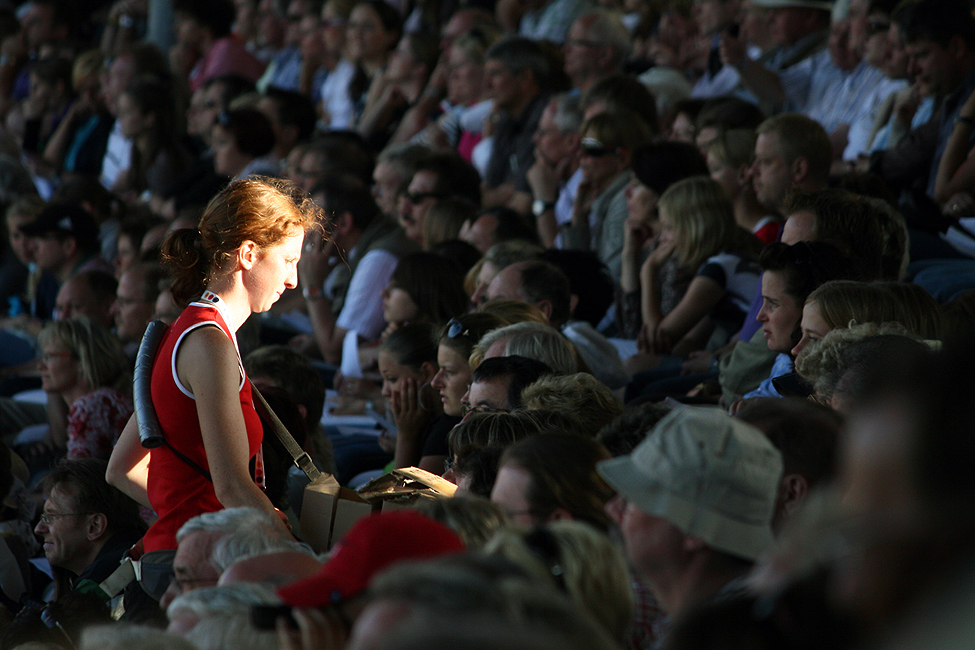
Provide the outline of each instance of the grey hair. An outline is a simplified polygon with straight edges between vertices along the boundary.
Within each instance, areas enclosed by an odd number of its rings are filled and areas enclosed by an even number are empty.
[[[555,125],[561,133],[565,133],[574,132],[578,133],[582,126],[583,120],[583,114],[581,106],[580,96],[567,93],[562,93],[553,97],[551,101],[555,104],[555,113],[553,119]]]
[[[172,601],[165,612],[170,621],[182,612],[189,612],[201,619],[214,615],[226,616],[241,612],[247,613],[252,605],[274,605],[281,604],[281,600],[270,586],[259,583],[243,582],[192,590],[181,594]]]
[[[267,513],[252,507],[236,507],[199,515],[188,520],[178,531],[176,538],[178,543],[189,535],[198,532],[212,532],[223,533],[222,537],[214,544],[209,560],[211,565],[220,573],[236,561],[263,554],[282,551],[310,552],[307,548],[282,531]]]
[[[548,365],[555,373],[567,375],[579,372],[574,349],[570,342],[556,329],[550,326],[532,322],[522,322],[492,330],[483,336],[476,346],[484,355],[496,342],[507,339],[504,350],[504,356],[518,355],[540,361]]]
[[[614,52],[614,62],[616,67],[620,67],[628,55],[632,46],[630,34],[623,22],[618,12],[601,9],[597,9],[580,16],[576,21],[591,19],[591,23],[587,26],[586,33],[588,40],[604,45],[612,46]]]
[[[188,611],[196,614],[199,620],[196,625],[184,634],[199,650],[261,650],[277,647],[277,633],[273,630],[256,630],[250,622],[251,608],[255,605],[280,605],[281,601],[270,588],[258,584],[240,583],[189,592],[175,599],[166,612],[170,619],[180,611]]]

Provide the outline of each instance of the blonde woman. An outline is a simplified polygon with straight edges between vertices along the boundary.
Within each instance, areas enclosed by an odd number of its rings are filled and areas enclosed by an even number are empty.
[[[693,177],[677,182],[666,190],[659,200],[660,243],[641,268],[641,303],[643,314],[643,338],[647,349],[657,354],[685,355],[692,351],[704,348],[715,330],[725,340],[741,326],[759,282],[759,271],[755,257],[761,242],[736,223],[732,205],[717,182],[707,177]],[[683,270],[694,274],[685,294],[676,306],[665,315],[661,308],[659,270],[672,254]]]
[[[107,460],[116,441],[133,411],[129,390],[131,379],[128,360],[118,339],[106,329],[87,319],[53,321],[42,330],[38,340],[41,351],[39,367],[43,389],[47,392],[50,427],[46,443],[51,449],[66,449],[68,459],[92,457]]]

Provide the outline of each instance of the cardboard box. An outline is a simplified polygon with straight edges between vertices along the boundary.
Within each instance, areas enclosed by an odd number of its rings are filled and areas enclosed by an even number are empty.
[[[373,505],[361,497],[353,490],[342,487],[332,475],[323,473],[320,477],[306,486],[299,521],[299,537],[319,553],[329,550],[360,518],[373,513]]]

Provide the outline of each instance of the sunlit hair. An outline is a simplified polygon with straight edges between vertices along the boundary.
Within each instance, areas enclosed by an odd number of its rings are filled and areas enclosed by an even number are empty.
[[[522,397],[526,409],[544,408],[570,413],[579,419],[588,435],[595,437],[602,428],[623,412],[623,403],[610,389],[589,374],[581,372],[565,376],[548,375],[541,378],[523,390]]]
[[[496,504],[484,497],[471,494],[459,494],[450,498],[422,499],[417,502],[415,508],[418,512],[444,524],[459,536],[468,550],[480,549],[497,531],[508,526],[509,521],[503,510]]]
[[[902,312],[894,295],[882,285],[851,281],[837,280],[825,283],[810,293],[806,300],[807,304],[815,302],[823,321],[832,329],[849,327],[851,322],[860,323],[901,322]]]
[[[606,535],[587,524],[576,521],[555,521],[540,528],[516,530],[508,528],[499,532],[485,545],[485,552],[490,555],[500,555],[516,563],[535,578],[556,586],[561,586],[572,601],[591,614],[617,642],[622,644],[628,639],[633,620],[634,596],[626,562],[619,547]]]
[[[130,364],[117,337],[102,326],[86,318],[50,322],[41,332],[38,338],[38,344],[42,348],[55,341],[60,341],[79,363],[81,379],[93,390],[102,387],[111,387],[125,394],[131,394],[131,381]]]
[[[484,313],[472,313],[460,316],[448,323],[441,331],[439,339],[439,345],[449,348],[457,353],[466,360],[470,355],[474,347],[486,333],[503,325],[500,318],[492,314]],[[450,336],[453,329],[454,335]]]
[[[593,138],[599,141],[603,147],[624,149],[632,152],[636,148],[650,143],[652,136],[651,129],[637,113],[626,109],[618,109],[612,112],[600,113],[592,117],[583,124],[580,132],[584,138]]]
[[[233,181],[217,194],[207,205],[196,229],[189,228],[173,231],[162,245],[163,262],[173,269],[174,279],[172,290],[174,300],[180,307],[184,307],[218,277],[233,270],[229,265],[244,241],[253,241],[262,249],[270,248],[290,236],[321,227],[321,210],[299,189],[288,181],[262,177]]]
[[[747,241],[752,236],[740,228],[735,221],[733,207],[722,187],[710,177],[699,176],[681,180],[673,184],[661,195],[658,205],[663,220],[664,212],[673,230],[676,256],[681,267],[695,272],[710,257],[722,251],[750,248],[754,245]]]
[[[495,298],[485,302],[478,307],[476,311],[493,314],[502,319],[506,325],[524,322],[533,322],[548,326],[548,319],[538,307],[525,301],[501,298]]]

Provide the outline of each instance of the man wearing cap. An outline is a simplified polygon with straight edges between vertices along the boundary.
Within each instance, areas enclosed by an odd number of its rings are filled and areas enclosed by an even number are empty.
[[[365,592],[372,578],[395,564],[432,558],[464,551],[464,544],[454,532],[442,524],[412,510],[402,510],[369,516],[358,521],[332,550],[328,560],[317,574],[288,585],[278,590],[278,596],[288,605],[295,608],[294,614],[297,621],[313,619],[321,625],[328,625],[338,648],[347,640],[353,624],[365,606]],[[293,630],[297,642],[301,632]]]
[[[731,595],[741,589],[742,579],[758,558],[772,546],[771,522],[782,469],[781,455],[760,431],[713,408],[682,407],[667,415],[630,455],[598,463],[597,470],[626,503],[620,526],[629,560],[671,618],[679,617],[693,607]]]
[[[44,319],[49,318],[60,286],[71,276],[81,271],[96,269],[113,273],[113,267],[100,257],[99,229],[93,217],[85,210],[79,206],[67,204],[51,204],[44,209],[35,220],[20,227],[21,232],[31,238],[35,261],[44,274],[39,282],[37,299],[38,309],[34,316]]]

